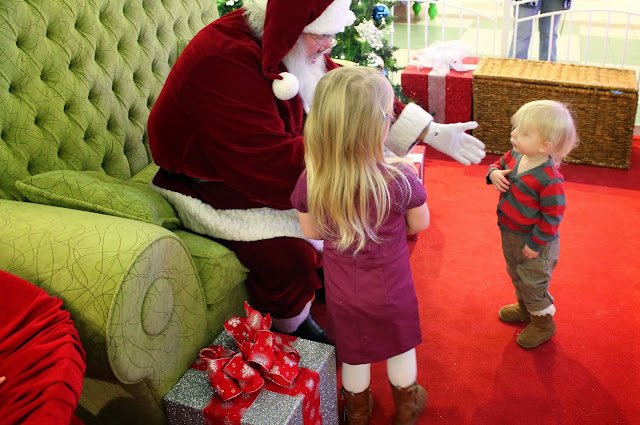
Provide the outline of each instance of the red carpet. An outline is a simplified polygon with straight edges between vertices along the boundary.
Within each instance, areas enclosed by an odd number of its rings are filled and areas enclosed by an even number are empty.
[[[498,157],[491,155],[481,165],[465,167],[429,149],[424,173],[433,223],[412,245],[411,260],[419,299],[424,342],[418,347],[419,381],[429,392],[429,404],[418,424],[477,425],[598,425],[640,423],[640,401],[636,393],[640,388],[640,186],[640,139],[634,142],[631,170],[619,170],[572,164],[562,165],[561,170],[565,177],[568,208],[561,226],[561,256],[549,290],[556,299],[557,334],[553,339],[531,352],[520,348],[514,339],[524,326],[501,323],[496,314],[501,306],[515,301],[513,289],[505,270],[495,212],[498,194],[484,179],[488,164]],[[384,362],[372,366],[372,389],[375,400],[373,425],[390,424],[393,410]],[[322,324],[322,305],[313,311]]]

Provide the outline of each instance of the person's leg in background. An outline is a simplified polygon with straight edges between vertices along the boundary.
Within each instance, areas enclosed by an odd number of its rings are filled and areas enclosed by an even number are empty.
[[[562,19],[563,15],[557,15],[550,17],[540,18],[539,23],[540,44],[539,45],[539,60],[549,60],[552,62],[556,62],[557,57],[556,52],[556,45],[559,25]],[[564,10],[564,0],[540,0],[539,2],[541,14]],[[551,28],[552,19],[553,21],[553,27],[551,31]]]
[[[515,46],[515,58],[520,59],[527,59],[530,42],[532,34],[533,20],[528,20],[530,21],[520,22],[517,26],[517,32]],[[540,2],[538,5],[528,4],[523,4],[519,5],[517,18],[520,19],[536,15],[538,13]],[[514,42],[512,41],[509,53],[509,57],[513,57]],[[515,5],[514,7],[514,14],[515,12]]]

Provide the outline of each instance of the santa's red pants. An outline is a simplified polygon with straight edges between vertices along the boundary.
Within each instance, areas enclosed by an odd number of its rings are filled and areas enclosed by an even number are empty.
[[[297,316],[309,301],[313,299],[315,290],[320,288],[322,284],[317,274],[322,265],[321,255],[307,241],[297,238],[281,237],[271,239],[248,242],[217,240],[222,244],[234,251],[242,264],[250,270],[246,283],[249,295],[251,306],[264,314],[269,313],[275,318],[285,319]]]

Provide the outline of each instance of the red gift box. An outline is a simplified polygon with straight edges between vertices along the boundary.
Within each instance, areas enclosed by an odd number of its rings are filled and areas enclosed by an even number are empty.
[[[452,69],[445,75],[431,75],[432,68],[423,66],[407,65],[401,73],[401,83],[404,93],[411,99],[415,101],[433,116],[435,123],[453,123],[470,121],[472,117],[472,78],[473,70],[461,72]],[[481,59],[474,57],[467,57],[462,60],[462,64],[477,65]]]

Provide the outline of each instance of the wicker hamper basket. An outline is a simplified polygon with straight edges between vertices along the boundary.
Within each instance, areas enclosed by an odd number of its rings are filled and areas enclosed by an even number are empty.
[[[550,99],[568,104],[574,113],[580,143],[564,161],[615,168],[629,168],[634,124],[638,100],[638,88],[634,71],[630,70],[513,59],[483,58],[473,74],[473,116],[480,126],[472,133],[486,144],[488,153],[502,154],[511,149],[510,138],[511,129],[510,118],[523,104],[533,100]]]

